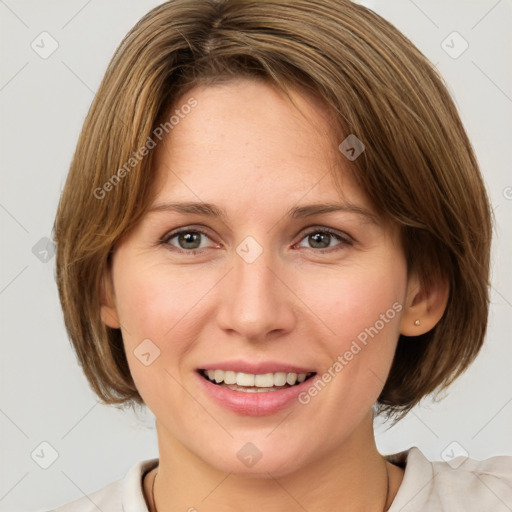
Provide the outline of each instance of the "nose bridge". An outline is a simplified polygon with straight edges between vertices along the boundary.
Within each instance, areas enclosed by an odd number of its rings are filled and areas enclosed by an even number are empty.
[[[237,331],[240,336],[254,340],[263,338],[272,331],[290,329],[294,320],[290,292],[278,277],[276,257],[270,249],[264,248],[254,239],[248,237],[237,247],[233,257],[233,269],[229,276],[230,282],[227,292],[224,296],[220,314],[221,326],[225,329]]]

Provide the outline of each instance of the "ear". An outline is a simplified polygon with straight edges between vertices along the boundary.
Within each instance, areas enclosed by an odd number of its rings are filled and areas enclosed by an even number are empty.
[[[417,336],[426,333],[435,327],[445,312],[449,295],[449,284],[447,278],[440,276],[436,277],[427,287],[421,283],[417,274],[413,273],[409,278],[408,283],[406,301],[401,321],[401,328],[400,333],[406,336]]]
[[[109,265],[102,276],[101,285],[100,309],[101,321],[109,327],[118,329],[120,328],[120,324],[115,303],[115,295],[111,271],[111,266]]]

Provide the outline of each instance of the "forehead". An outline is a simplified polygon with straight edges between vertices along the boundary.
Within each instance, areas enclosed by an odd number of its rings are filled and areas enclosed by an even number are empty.
[[[291,89],[290,94],[294,104],[277,88],[265,82],[242,79],[220,85],[195,87],[176,101],[171,112],[175,112],[192,97],[198,105],[176,123],[156,149],[156,192],[153,204],[171,199],[180,200],[213,202],[247,210],[291,205],[300,202],[324,201],[331,202],[341,199],[340,192],[345,200],[369,206],[363,193],[356,185],[338,149],[339,137],[335,131],[329,111],[319,98]]]

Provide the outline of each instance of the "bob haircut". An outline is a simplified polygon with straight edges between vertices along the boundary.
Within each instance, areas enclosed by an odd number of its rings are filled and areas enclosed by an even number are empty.
[[[390,373],[376,404],[376,412],[399,420],[426,395],[443,389],[468,368],[480,350],[486,333],[489,302],[489,269],[492,228],[492,212],[474,152],[443,79],[425,56],[394,26],[369,9],[348,0],[171,0],[152,9],[129,31],[114,54],[84,122],[57,211],[54,227],[57,282],[66,328],[87,379],[104,404],[144,405],[131,376],[120,330],[107,327],[99,318],[103,276],[108,271],[115,244],[142,218],[154,195],[153,151],[149,150],[156,134],[173,129],[170,115],[193,86],[222,83],[239,78],[261,79],[280,88],[286,95],[293,88],[316,95],[323,103],[332,117],[333,138],[338,146],[349,134],[355,134],[366,148],[353,162],[339,152],[340,168],[331,170],[339,181],[341,165],[352,173],[382,219],[399,227],[409,273],[414,269],[427,289],[437,279],[445,279],[450,289],[446,311],[434,329],[417,337],[400,336]],[[173,112],[187,112],[185,106]]]

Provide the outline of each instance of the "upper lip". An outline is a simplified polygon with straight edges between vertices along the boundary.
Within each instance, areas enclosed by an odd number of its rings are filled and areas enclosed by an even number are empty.
[[[285,373],[295,373],[299,374],[304,373],[316,373],[313,369],[288,363],[289,362],[266,361],[258,362],[258,363],[239,360],[232,360],[213,363],[210,363],[200,367],[199,369],[209,370],[213,370],[217,369],[221,370],[247,373],[252,374],[260,374],[284,372]]]

